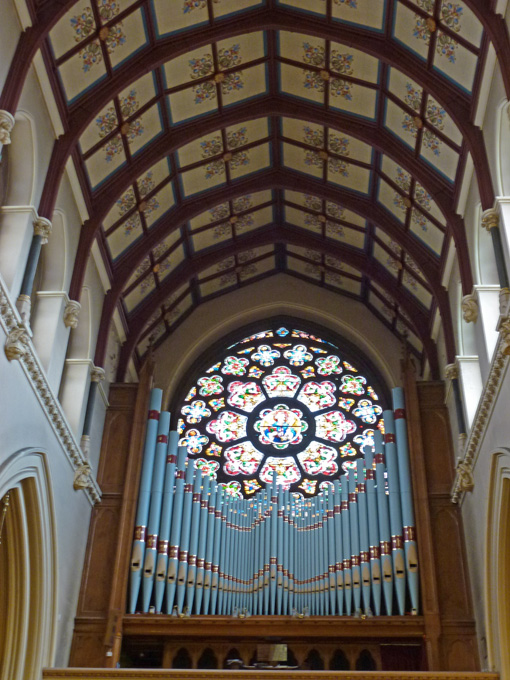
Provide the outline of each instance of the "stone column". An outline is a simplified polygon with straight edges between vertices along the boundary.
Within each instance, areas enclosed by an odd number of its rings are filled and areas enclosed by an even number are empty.
[[[31,295],[33,284],[42,246],[47,243],[51,233],[52,225],[48,219],[39,216],[34,222],[34,233],[30,248],[19,295],[16,304],[23,323],[28,326],[30,321],[31,299]]]
[[[460,448],[463,449],[467,435],[467,431],[460,387],[459,382],[459,374],[458,367],[454,364],[448,364],[445,368],[445,377],[451,381],[454,398],[456,416],[459,441]]]
[[[63,369],[70,330],[76,328],[78,324],[78,317],[80,306],[78,302],[70,300],[64,291],[38,291],[35,312],[32,316],[33,344],[44,368],[49,382],[54,392],[58,392]]]
[[[90,449],[90,435],[92,423],[95,400],[99,383],[105,379],[105,372],[103,368],[97,367],[91,368],[91,380],[86,409],[81,440],[80,445],[85,458],[87,461],[89,459]]]
[[[491,235],[494,251],[499,282],[501,290],[500,301],[502,304],[506,304],[510,295],[510,284],[506,265],[504,252],[499,223],[499,212],[495,209],[488,209],[482,215],[482,227],[488,231]]]

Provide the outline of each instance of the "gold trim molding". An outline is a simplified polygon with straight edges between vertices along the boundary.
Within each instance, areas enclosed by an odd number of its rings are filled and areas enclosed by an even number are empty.
[[[256,671],[246,670],[240,671],[218,670],[159,670],[113,669],[61,668],[63,669],[44,669],[43,674],[43,680],[55,680],[63,678],[70,680],[77,678],[84,680],[216,680],[230,680],[241,677],[245,680],[309,680],[312,676],[322,680],[371,680],[375,678],[379,680],[498,680],[500,676],[496,673],[478,672],[380,672],[347,671],[339,672],[323,671],[319,672],[301,671]]]

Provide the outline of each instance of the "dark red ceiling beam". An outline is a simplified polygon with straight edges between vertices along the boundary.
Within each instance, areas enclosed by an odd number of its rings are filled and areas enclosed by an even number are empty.
[[[97,114],[113,97],[141,76],[169,60],[194,48],[245,32],[266,29],[276,29],[298,31],[342,42],[363,50],[406,73],[426,89],[446,110],[458,126],[473,157],[479,182],[481,202],[484,209],[493,206],[494,196],[487,159],[481,150],[484,146],[481,131],[472,124],[469,98],[447,79],[432,70],[428,70],[420,60],[396,42],[387,42],[384,36],[339,24],[334,26],[318,19],[287,11],[270,9],[254,12],[237,19],[223,22],[161,41],[154,47],[148,47],[137,54],[136,59],[129,60],[113,73],[112,77],[104,80],[75,103],[66,126],[67,132],[56,141],[39,208],[39,214],[50,218],[53,210],[60,181],[68,158],[82,133]]]
[[[452,209],[452,192],[446,183],[424,163],[419,162],[402,144],[398,144],[388,132],[364,125],[349,117],[315,109],[313,105],[303,104],[296,113],[294,102],[277,98],[238,107],[236,119],[231,111],[222,118],[222,125],[230,125],[235,120],[241,122],[257,115],[286,115],[294,117],[298,114],[317,123],[330,126],[357,137],[386,153],[413,175],[433,197],[442,211],[453,234],[458,252],[464,295],[471,291],[473,283],[465,232],[462,220]],[[88,254],[101,223],[119,196],[141,175],[160,159],[176,148],[216,129],[220,121],[216,117],[203,122],[199,128],[194,123],[183,128],[178,137],[173,133],[168,133],[157,140],[130,167],[120,170],[114,180],[103,188],[94,199],[94,213],[81,230],[79,247],[70,289],[70,297],[75,300],[81,291]],[[152,228],[149,239],[142,242],[150,248],[163,238],[160,228]],[[175,228],[188,219],[188,213],[183,220],[177,212],[171,218]],[[361,197],[354,204],[350,201],[351,209],[358,213],[357,204],[367,200]],[[204,200],[211,208],[215,205],[205,196],[201,202],[201,211]],[[393,230],[395,239],[401,240],[401,227],[397,233]],[[342,191],[333,185],[329,185],[331,192]],[[196,201],[191,199],[192,209],[196,209]],[[143,260],[146,250],[137,256]],[[213,191],[206,196],[219,195]],[[347,199],[355,194],[347,192]],[[335,200],[344,200],[343,195]],[[419,261],[420,255],[414,258]]]
[[[281,242],[319,250],[324,253],[337,257],[347,264],[359,269],[389,292],[410,317],[422,342],[433,372],[437,372],[437,354],[434,342],[429,338],[428,317],[418,306],[412,297],[397,287],[394,278],[378,263],[337,244],[327,244],[312,235],[297,233],[293,230],[283,227],[278,227],[263,235],[254,234],[231,246],[195,258],[187,262],[166,279],[160,289],[147,300],[131,321],[128,336],[122,348],[118,376],[122,381],[130,358],[135,348],[142,331],[150,317],[175,289],[182,285],[183,280],[187,280],[232,254],[250,248],[268,244]],[[102,365],[106,348],[109,324],[105,303],[94,361],[96,365]]]
[[[226,201],[244,194],[262,190],[279,188],[314,194],[324,199],[333,201],[358,214],[380,227],[411,256],[422,271],[432,291],[439,278],[439,263],[433,255],[413,237],[406,233],[400,223],[388,212],[370,199],[333,185],[327,185],[318,180],[287,170],[262,172],[232,185],[211,190],[198,201],[193,197],[185,201],[181,206],[154,225],[145,237],[133,245],[129,253],[114,269],[112,286],[116,299],[120,296],[133,271],[152,249],[157,245],[170,233],[200,213]],[[84,230],[82,230],[70,293],[71,299],[79,299],[81,292],[82,278],[87,265],[89,249],[85,248]]]

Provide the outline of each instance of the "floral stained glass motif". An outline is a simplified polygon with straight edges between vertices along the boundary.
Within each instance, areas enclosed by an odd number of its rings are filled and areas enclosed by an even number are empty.
[[[236,440],[242,437],[246,436],[246,427],[247,417],[232,411],[223,411],[217,419],[210,421],[207,425],[207,431],[212,434],[215,434],[219,441],[224,442],[228,442]]]
[[[227,400],[230,405],[241,409],[247,412],[251,412],[260,402],[265,400],[265,398],[260,387],[257,383],[253,382],[244,383],[236,380],[228,385],[228,391],[232,394]]]
[[[374,431],[366,426],[380,427],[382,407],[374,390],[352,364],[344,359],[335,345],[304,331],[279,326],[249,336],[227,348],[221,358],[198,378],[181,406],[180,443],[186,446],[194,465],[217,480],[226,495],[249,497],[276,476],[277,482],[293,492],[310,496],[322,489],[325,481],[334,479],[345,472],[345,467],[364,455],[365,447],[373,445]]]
[[[202,418],[207,417],[211,415],[211,411],[207,408],[205,402],[201,400],[196,400],[190,404],[186,405],[181,409],[181,413],[186,416],[186,421],[191,424],[195,424],[200,422]]]

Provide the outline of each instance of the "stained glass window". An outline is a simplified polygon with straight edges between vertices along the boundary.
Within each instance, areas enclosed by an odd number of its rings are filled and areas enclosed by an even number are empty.
[[[352,468],[355,459],[363,456],[364,446],[373,444],[374,428],[380,428],[383,408],[369,378],[365,376],[331,343],[307,332],[283,326],[253,334],[229,347],[222,359],[203,371],[193,386],[187,386],[186,397],[180,407],[178,427],[181,445],[185,445],[195,466],[218,481],[228,495],[250,497],[277,474],[277,483],[295,492],[308,496],[318,493],[340,475]]]

